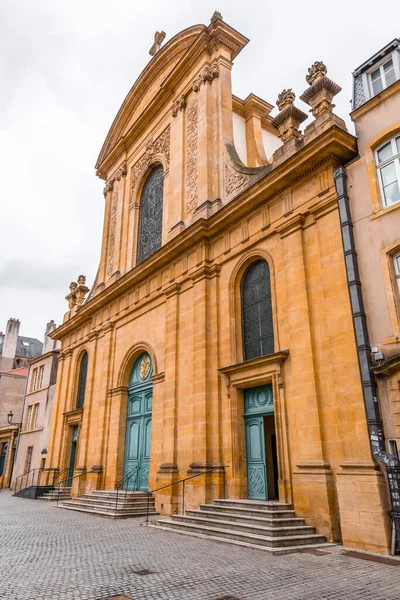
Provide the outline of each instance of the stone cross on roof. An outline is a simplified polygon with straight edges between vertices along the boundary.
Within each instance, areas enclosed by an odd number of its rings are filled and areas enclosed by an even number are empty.
[[[166,36],[166,34],[164,31],[160,32],[157,31],[154,36],[154,42],[152,46],[149,51],[149,55],[153,56],[161,49],[161,45],[164,40]]]

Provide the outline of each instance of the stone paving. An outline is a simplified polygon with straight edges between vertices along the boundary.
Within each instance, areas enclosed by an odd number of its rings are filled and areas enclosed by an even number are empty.
[[[0,497],[0,600],[105,600],[113,596],[125,596],[134,600],[152,599],[206,600],[400,600],[400,567],[369,562],[341,554],[338,547],[328,555],[297,554],[273,556],[265,552],[182,535],[146,527],[143,519],[112,521],[98,516],[63,510],[50,503],[13,497],[9,491],[1,491]]]

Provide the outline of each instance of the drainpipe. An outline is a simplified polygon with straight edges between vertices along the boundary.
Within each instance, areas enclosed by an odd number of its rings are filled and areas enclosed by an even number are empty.
[[[359,274],[357,256],[353,232],[353,228],[346,181],[347,176],[345,167],[341,166],[333,171],[338,201],[343,246],[348,284],[357,349],[363,393],[372,452],[376,459],[384,460],[387,456],[385,447],[383,425],[380,413],[376,383],[372,368],[372,362],[366,316],[364,309],[361,284]]]

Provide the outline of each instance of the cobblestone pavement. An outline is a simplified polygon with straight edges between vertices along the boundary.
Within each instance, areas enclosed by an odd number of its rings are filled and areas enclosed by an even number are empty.
[[[0,493],[0,600],[105,600],[112,596],[124,595],[135,600],[151,599],[210,600],[400,600],[400,566],[391,566],[348,557],[336,551],[328,555],[297,554],[273,556],[265,552],[181,535],[143,526],[143,518],[115,521],[92,515],[63,510],[50,503],[13,497],[7,490]],[[143,569],[148,574],[137,574]]]

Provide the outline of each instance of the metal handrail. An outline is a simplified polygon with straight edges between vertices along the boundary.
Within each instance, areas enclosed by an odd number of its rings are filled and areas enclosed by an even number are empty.
[[[41,478],[42,472],[47,472],[47,476],[46,483],[48,484],[49,477],[51,471],[57,471],[59,468],[44,468],[41,467],[37,468],[31,469],[27,472],[22,474],[16,478],[15,493],[18,493],[27,488],[34,485],[35,477],[36,474],[36,484],[38,484]],[[22,489],[24,479],[26,477],[25,485]],[[19,484],[19,490],[18,487],[18,482]],[[31,481],[29,482],[30,477]]]
[[[68,467],[64,469],[63,470],[58,472],[59,473],[55,473],[53,480],[53,487],[57,487],[55,485],[56,478],[58,481],[58,485],[59,483],[60,477],[62,476],[69,471],[69,469]]]
[[[73,479],[82,477],[83,476],[93,473],[99,473],[99,469],[93,469],[89,471],[85,470],[81,473],[72,477],[68,477],[68,478],[60,482],[59,481],[59,485],[57,489],[57,500],[56,504],[58,505],[59,500],[60,488],[60,484],[61,484],[67,481],[71,482]],[[79,481],[78,492],[78,497],[80,493],[80,483]]]
[[[131,477],[132,479],[133,475],[138,473],[141,468],[141,466],[137,465],[120,480],[121,481],[116,482],[115,487],[117,492],[116,497],[116,506],[115,510],[119,509],[118,508],[119,489],[123,489],[124,483],[126,479],[125,498],[125,502],[127,498],[127,495],[128,487]]]
[[[146,525],[148,525],[149,511],[149,507],[150,495],[156,492],[178,484],[182,483],[182,514],[184,514],[185,506],[185,482],[188,480],[222,469],[223,475],[223,479],[224,499],[226,494],[225,491],[225,468],[229,467],[229,465],[222,465],[217,467],[216,467],[174,482],[170,484],[148,491],[147,499],[146,520]]]

